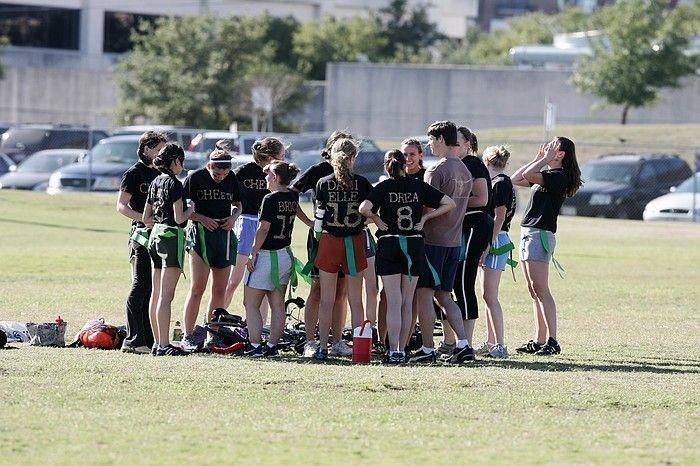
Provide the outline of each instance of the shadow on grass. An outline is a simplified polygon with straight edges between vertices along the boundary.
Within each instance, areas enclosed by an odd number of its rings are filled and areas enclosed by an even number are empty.
[[[82,231],[86,231],[98,233],[119,233],[119,231],[110,229],[106,229],[94,228],[72,225],[64,225],[49,223],[23,220],[0,218],[0,222],[28,225],[71,230]]]
[[[651,363],[641,360],[633,362],[609,361],[597,361],[588,363],[582,362],[562,361],[557,359],[535,360],[506,359],[498,361],[481,359],[477,362],[483,366],[492,366],[511,369],[564,372],[575,371],[606,372],[648,373],[663,374],[695,374],[700,373],[700,361],[689,362],[668,360],[664,362],[655,362]]]

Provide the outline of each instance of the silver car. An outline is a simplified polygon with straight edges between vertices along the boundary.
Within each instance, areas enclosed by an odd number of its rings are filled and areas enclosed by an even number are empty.
[[[700,222],[700,171],[686,180],[677,187],[671,189],[671,193],[662,196],[654,199],[647,204],[643,213],[643,219],[646,221],[673,221]]]

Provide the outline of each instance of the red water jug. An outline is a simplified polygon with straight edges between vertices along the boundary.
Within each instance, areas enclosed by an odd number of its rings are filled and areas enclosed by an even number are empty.
[[[352,361],[358,363],[370,363],[371,359],[372,339],[372,328],[370,320],[366,320],[361,327],[355,328],[353,332]]]

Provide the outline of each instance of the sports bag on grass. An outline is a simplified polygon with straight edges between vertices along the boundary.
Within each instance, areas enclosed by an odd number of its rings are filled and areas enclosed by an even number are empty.
[[[60,322],[34,323],[31,322],[26,324],[27,329],[30,336],[29,344],[35,346],[56,346],[61,347],[65,346],[65,335],[67,324],[65,321]]]

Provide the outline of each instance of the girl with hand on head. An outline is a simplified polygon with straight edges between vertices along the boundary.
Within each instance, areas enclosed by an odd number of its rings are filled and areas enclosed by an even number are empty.
[[[185,207],[186,196],[182,184],[177,177],[183,170],[184,150],[176,144],[167,144],[160,151],[154,161],[154,165],[162,174],[153,180],[150,185],[143,216],[143,223],[152,230],[149,241],[149,253],[153,261],[152,284],[151,312],[156,315],[156,325],[153,329],[155,339],[154,356],[180,356],[190,354],[180,348],[169,344],[169,329],[171,314],[171,306],[177,284],[183,269],[184,249],[184,228],[195,206]],[[155,290],[159,291],[157,300]]]
[[[184,188],[189,198],[193,199],[196,207],[194,212],[190,218],[193,222],[189,230],[189,239],[190,287],[185,301],[184,312],[184,331],[183,348],[192,351],[197,349],[197,344],[191,338],[199,312],[201,302],[210,274],[212,275],[212,290],[208,305],[207,322],[213,319],[213,309],[225,307],[225,294],[231,268],[236,259],[237,247],[237,239],[232,230],[241,210],[241,189],[235,175],[231,170],[232,157],[226,149],[224,140],[216,142],[216,148],[211,152],[207,166],[195,171],[184,181]],[[213,339],[209,338],[208,343],[212,343]]]
[[[241,355],[251,357],[279,357],[277,345],[283,333],[285,317],[285,308],[284,301],[286,288],[294,271],[294,258],[290,247],[294,222],[297,215],[299,194],[295,191],[289,190],[288,186],[297,175],[299,171],[295,165],[280,161],[273,161],[264,168],[268,190],[272,191],[264,197],[261,204],[259,221],[244,277],[244,301],[249,342],[243,350]],[[265,296],[269,302],[271,310],[270,338],[265,347],[261,345],[263,322],[260,312],[260,306]]]
[[[532,300],[535,319],[535,337],[515,350],[519,352],[540,355],[551,355],[560,353],[561,349],[557,339],[557,327],[556,304],[549,289],[548,276],[550,259],[558,264],[553,256],[556,245],[557,217],[565,198],[573,196],[582,185],[580,171],[576,158],[574,142],[564,137],[557,137],[548,143],[541,145],[537,154],[533,160],[516,171],[510,178],[515,186],[532,187],[532,194],[521,224],[520,258],[522,262],[524,274]]]
[[[404,348],[411,334],[413,299],[418,277],[425,255],[422,228],[425,221],[439,216],[455,207],[455,203],[441,192],[423,181],[406,176],[406,158],[400,150],[392,150],[385,153],[384,164],[385,170],[389,177],[374,187],[360,206],[359,212],[376,223],[378,230],[378,245],[376,257],[376,273],[381,277],[387,304],[387,320],[389,350],[384,361],[393,365],[405,362]],[[424,206],[433,209],[423,214]]]
[[[508,235],[509,228],[516,208],[516,197],[510,177],[503,173],[510,156],[509,151],[503,146],[490,146],[483,152],[483,160],[489,172],[493,189],[494,225],[490,240],[491,247],[480,269],[482,294],[487,310],[486,318],[487,334],[487,340],[480,346],[486,350],[482,355],[498,358],[506,358],[508,354],[504,339],[504,333],[503,312],[498,297],[501,274],[506,267],[511,251],[514,247]]]

